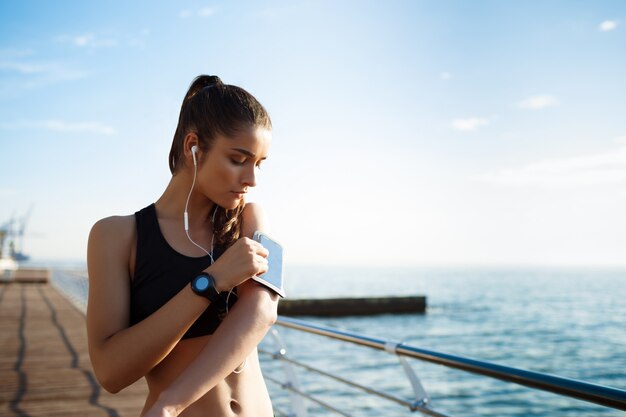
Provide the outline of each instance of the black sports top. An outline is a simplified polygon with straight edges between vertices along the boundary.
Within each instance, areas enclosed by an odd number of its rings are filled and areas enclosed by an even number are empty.
[[[188,257],[174,250],[165,239],[160,230],[154,203],[135,213],[137,236],[137,240],[134,275],[130,285],[130,325],[136,324],[156,311],[187,285],[190,285],[190,280],[211,264],[211,259],[208,255],[203,257]],[[192,325],[184,335],[182,339],[212,334],[220,324],[224,313],[211,304]],[[217,259],[223,252],[222,248],[218,246],[214,248],[213,258]],[[234,290],[230,297],[229,302],[231,308],[237,298]]]

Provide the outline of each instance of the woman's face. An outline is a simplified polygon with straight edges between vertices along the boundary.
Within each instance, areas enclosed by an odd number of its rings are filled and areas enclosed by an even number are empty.
[[[209,199],[223,208],[230,209],[235,208],[248,190],[256,185],[256,176],[261,163],[267,156],[271,140],[271,132],[265,128],[253,127],[248,130],[244,130],[233,137],[218,136],[215,140],[211,149],[205,154],[200,153],[197,179],[199,190]]]

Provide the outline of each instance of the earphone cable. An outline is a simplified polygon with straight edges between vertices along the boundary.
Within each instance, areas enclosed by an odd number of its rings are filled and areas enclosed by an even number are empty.
[[[210,252],[198,244],[190,237],[188,223],[188,206],[191,194],[195,186],[196,179],[197,173],[197,168],[194,157],[194,174],[193,178],[192,185],[188,194],[186,201],[184,213],[185,231],[188,238],[190,242],[205,252],[210,258],[212,263],[214,263],[213,253],[214,249],[213,242],[214,244],[214,233],[212,234],[211,247]],[[212,221],[212,227],[214,222],[215,214],[217,210],[214,210]]]

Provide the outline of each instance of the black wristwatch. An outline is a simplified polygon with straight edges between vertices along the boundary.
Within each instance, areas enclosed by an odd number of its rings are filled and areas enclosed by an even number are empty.
[[[190,283],[192,291],[196,294],[204,297],[211,301],[211,303],[216,304],[216,306],[221,307],[224,302],[223,298],[220,295],[215,286],[215,281],[214,277],[207,273],[203,272],[194,277]]]

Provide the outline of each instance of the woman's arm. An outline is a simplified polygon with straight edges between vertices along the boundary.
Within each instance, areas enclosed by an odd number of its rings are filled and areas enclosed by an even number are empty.
[[[89,294],[88,298],[87,321],[89,352],[95,374],[101,384],[107,391],[115,393],[141,378],[170,352],[186,331],[208,305],[208,300],[198,297],[187,287],[152,315],[136,325],[129,327],[130,307],[130,283],[129,260],[135,233],[134,218],[129,217],[112,217],[101,220],[94,225],[89,236],[88,255]]]
[[[278,295],[252,280],[247,280],[238,287],[238,301],[220,325],[207,344],[194,360],[176,380],[172,385],[162,392],[154,406],[146,416],[159,415],[165,410],[172,415],[177,415],[213,388],[217,383],[225,378],[244,360],[263,338],[276,319],[277,315]],[[257,205],[248,204],[244,212],[243,232],[245,236],[251,236],[255,230],[264,230],[261,212]]]
[[[189,328],[210,303],[206,298],[198,296],[187,286],[154,313],[139,323],[129,328],[130,306],[130,282],[129,261],[135,239],[135,222],[133,216],[104,218],[94,225],[89,236],[88,253],[89,294],[87,316],[89,354],[95,374],[101,385],[108,391],[114,393],[126,387],[145,375],[168,355]],[[232,287],[267,267],[261,262],[263,251],[257,243],[241,239],[221,256],[208,270],[224,288]]]

